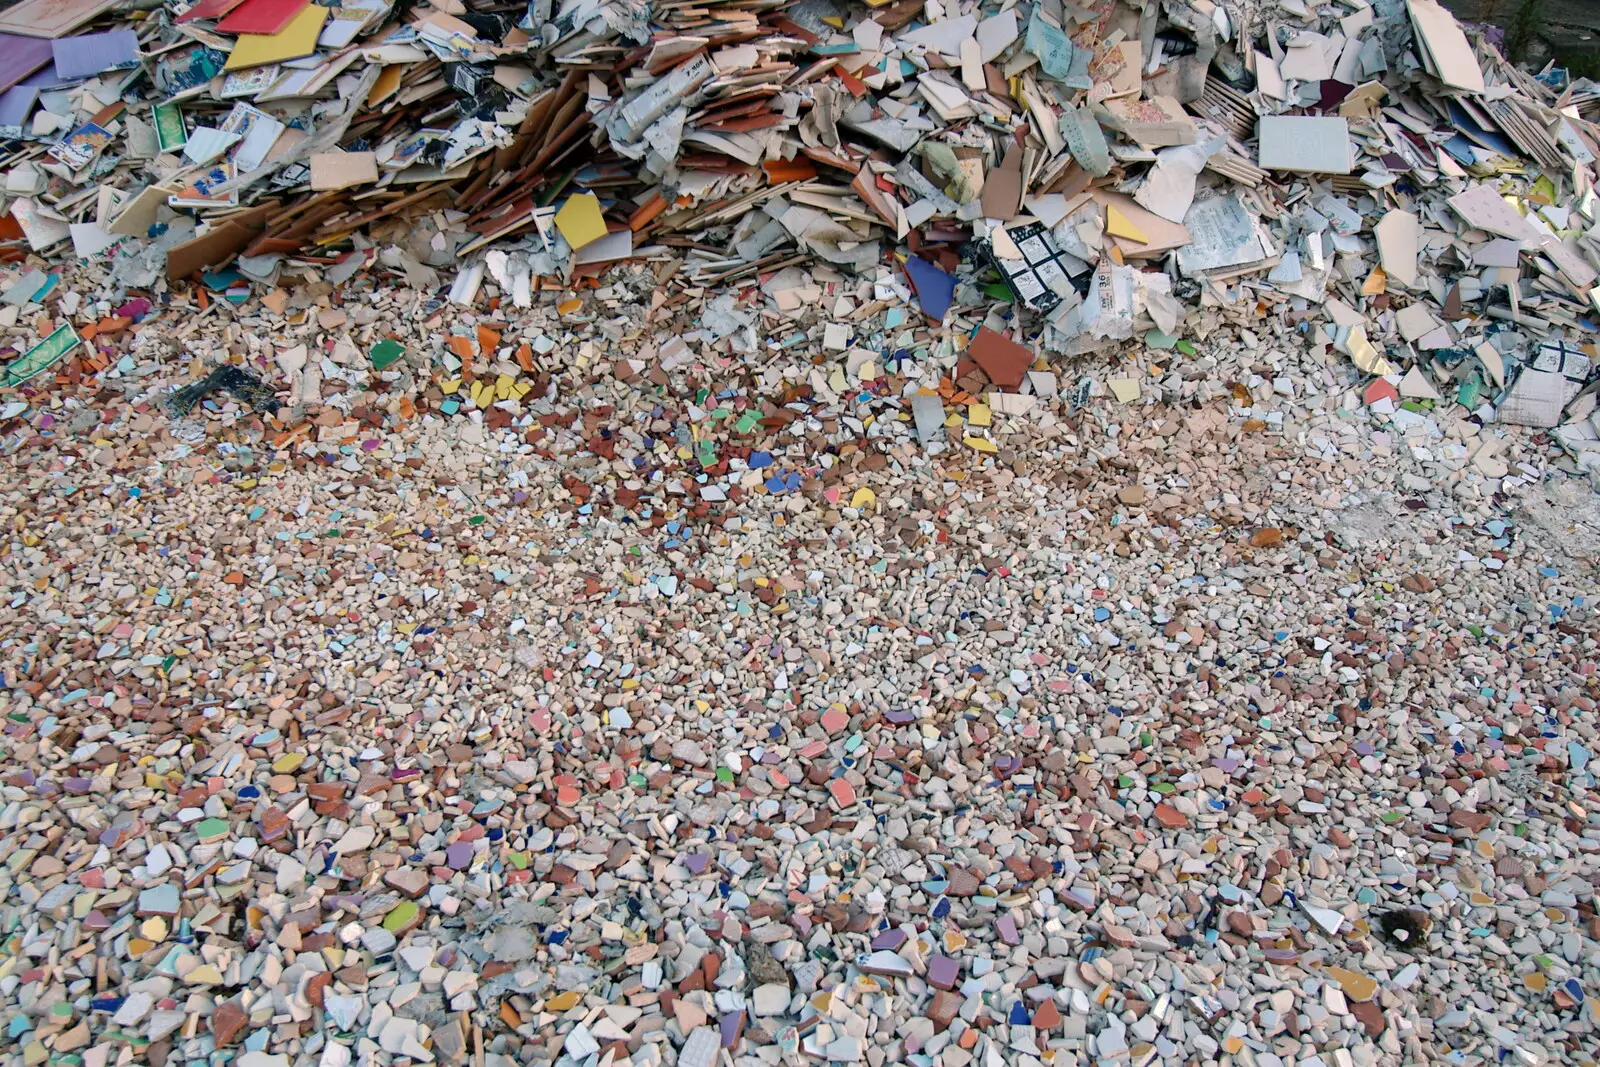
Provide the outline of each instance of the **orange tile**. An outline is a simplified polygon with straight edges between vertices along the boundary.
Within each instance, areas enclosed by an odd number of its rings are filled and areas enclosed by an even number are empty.
[[[784,182],[809,180],[817,176],[817,170],[813,163],[805,157],[799,157],[793,160],[785,160],[768,161],[762,164],[770,183],[776,184]]]
[[[628,225],[631,230],[638,231],[662,213],[669,206],[669,202],[659,194],[655,194],[631,214],[628,220]]]

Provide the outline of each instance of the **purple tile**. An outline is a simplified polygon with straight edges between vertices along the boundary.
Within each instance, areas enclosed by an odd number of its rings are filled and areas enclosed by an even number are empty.
[[[8,89],[52,61],[53,55],[52,42],[46,38],[37,38],[0,32],[0,89]]]
[[[896,951],[906,942],[907,936],[904,931],[898,928],[894,928],[880,932],[871,943],[871,949],[876,950]]]
[[[746,1019],[746,1013],[741,1010],[725,1013],[719,1017],[718,1023],[721,1047],[731,1050],[736,1049],[742,1036]]]
[[[1006,945],[1013,946],[1019,944],[1020,940],[1015,920],[1011,915],[1007,914],[1000,917],[996,924],[997,930],[1001,939]]]
[[[139,51],[137,34],[133,30],[124,29],[57,39],[52,42],[55,74],[60,79],[83,80],[108,71],[133,68],[139,65]]]
[[[930,984],[939,989],[946,990],[953,989],[958,979],[960,971],[960,964],[955,960],[938,954],[929,960],[927,971],[927,978]]]
[[[471,864],[473,853],[473,847],[470,842],[458,841],[448,846],[446,852],[447,864],[454,870],[464,870]]]

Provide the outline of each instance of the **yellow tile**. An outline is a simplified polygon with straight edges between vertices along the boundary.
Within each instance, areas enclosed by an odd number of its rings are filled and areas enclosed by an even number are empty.
[[[592,192],[571,196],[556,214],[554,220],[556,226],[572,249],[577,250],[605,236],[607,232],[598,198]]]
[[[1112,235],[1121,237],[1144,244],[1149,244],[1149,238],[1140,230],[1124,215],[1113,206],[1107,205],[1106,232]]]
[[[329,9],[315,4],[310,4],[291,20],[282,31],[269,35],[245,34],[239,36],[223,68],[226,72],[306,57],[313,53]]]
[[[572,1009],[582,1000],[582,994],[577,990],[568,990],[548,999],[545,1004],[545,1010],[552,1013],[563,1013]]]

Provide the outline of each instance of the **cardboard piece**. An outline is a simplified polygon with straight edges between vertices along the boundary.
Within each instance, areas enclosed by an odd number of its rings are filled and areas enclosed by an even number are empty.
[[[281,32],[271,35],[243,35],[238,39],[223,68],[226,72],[307,57],[315,51],[318,37],[330,10],[312,3],[300,11]]]
[[[309,159],[311,188],[315,191],[332,191],[375,182],[379,179],[375,152],[353,152],[335,151],[312,154]]]
[[[1278,115],[1261,117],[1258,124],[1258,165],[1264,169],[1300,173],[1350,174],[1354,168],[1347,120],[1341,116]]]

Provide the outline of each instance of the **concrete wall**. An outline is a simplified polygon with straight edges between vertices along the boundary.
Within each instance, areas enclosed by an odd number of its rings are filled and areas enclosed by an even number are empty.
[[[1600,0],[1543,0],[1539,18],[1541,25],[1540,35],[1557,55],[1583,54],[1589,56],[1600,56]],[[1504,27],[1509,23],[1524,0],[1441,0],[1460,20],[1486,22]],[[1529,56],[1534,65],[1542,65],[1544,56]]]

